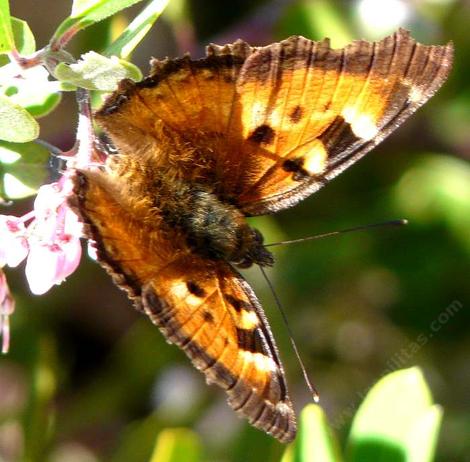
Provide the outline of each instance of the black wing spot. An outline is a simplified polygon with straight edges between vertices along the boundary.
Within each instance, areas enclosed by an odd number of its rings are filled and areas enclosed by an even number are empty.
[[[209,323],[213,323],[214,321],[214,316],[208,311],[204,311],[203,313],[203,317],[204,321],[208,322]]]
[[[159,316],[169,308],[167,303],[161,298],[157,295],[153,289],[149,287],[144,287],[142,295],[144,300],[147,307],[155,316]]]
[[[188,291],[192,294],[200,298],[204,297],[206,294],[205,290],[202,288],[196,283],[192,281],[187,281],[186,284]]]
[[[257,127],[251,134],[248,139],[258,144],[262,143],[266,144],[270,144],[274,141],[275,134],[274,130],[267,124],[264,124]]]
[[[239,328],[237,326],[236,330],[237,334],[237,343],[239,348],[243,350],[252,352],[253,353],[258,352],[255,336],[255,330]]]
[[[323,144],[328,154],[328,159],[334,160],[338,157],[349,147],[361,140],[352,130],[351,125],[341,116],[336,116],[330,125],[318,138]]]
[[[229,294],[225,294],[225,298],[236,311],[239,312],[243,309],[250,311],[251,311],[251,305],[245,301],[243,300],[238,299]]]
[[[293,123],[297,123],[302,119],[303,115],[303,109],[301,106],[297,105],[298,106],[295,106],[291,113],[289,115],[290,121]]]
[[[296,159],[288,159],[283,162],[282,167],[286,172],[292,172],[294,176],[292,176],[295,181],[301,181],[310,176],[308,173],[303,167],[304,159],[300,157]]]

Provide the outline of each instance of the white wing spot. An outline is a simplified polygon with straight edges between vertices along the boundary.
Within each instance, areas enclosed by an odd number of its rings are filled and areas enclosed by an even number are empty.
[[[172,291],[174,295],[175,296],[181,299],[185,298],[189,292],[187,288],[186,284],[184,281],[180,280],[181,281],[175,281],[172,287]]]
[[[423,100],[424,96],[423,90],[417,86],[412,86],[408,97],[408,100],[413,103],[420,102]]]
[[[193,306],[199,306],[201,303],[201,298],[193,294],[188,290],[187,283],[182,280],[175,282],[172,287],[172,292],[174,296],[182,300],[187,304]]]
[[[244,310],[242,310],[240,314],[239,323],[239,327],[246,330],[251,330],[258,326],[259,321],[256,312],[252,311]]]
[[[273,372],[277,371],[277,365],[270,357],[258,352],[253,353],[253,352],[245,350],[241,350],[240,353],[242,356],[244,361],[250,362],[254,362],[256,369],[266,372]]]
[[[375,123],[374,117],[370,114],[364,113],[359,113],[356,107],[347,107],[342,110],[342,115],[345,121],[349,123],[354,134],[358,137],[364,140],[369,140],[375,137],[379,130]]]
[[[319,174],[323,172],[325,168],[328,155],[323,143],[319,140],[315,140],[315,141],[311,149],[304,157],[304,161],[302,167],[311,175]]]

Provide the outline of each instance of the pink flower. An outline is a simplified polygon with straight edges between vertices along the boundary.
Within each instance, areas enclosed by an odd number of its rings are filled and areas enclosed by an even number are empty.
[[[64,175],[60,181],[40,187],[34,205],[34,210],[22,217],[6,216],[0,215],[0,336],[2,340],[1,350],[4,354],[9,348],[10,338],[9,317],[14,311],[15,303],[8,286],[5,275],[1,269],[5,264],[13,268],[27,258],[25,272],[31,291],[36,295],[45,294],[54,284],[59,284],[67,277],[75,271],[79,264],[82,251],[80,241],[82,234],[82,226],[77,216],[68,206],[66,200],[72,186],[69,177]]]
[[[26,276],[31,290],[35,295],[45,294],[54,284],[59,284],[67,277],[75,271],[78,266],[82,251],[80,241],[82,233],[82,228],[77,216],[67,205],[66,198],[71,186],[68,177],[63,177],[60,182],[42,186],[39,190],[34,205],[35,218],[28,227],[30,249],[26,265]]]
[[[78,266],[82,251],[80,241],[82,234],[82,226],[76,215],[68,206],[66,200],[72,189],[72,184],[68,175],[64,175],[59,182],[40,186],[34,205],[34,210],[22,217],[6,216],[0,215],[0,268],[6,264],[12,267],[16,266],[27,257],[26,270],[26,275],[31,291],[36,295],[45,294],[54,284],[59,284],[67,277],[75,271]],[[24,225],[30,220],[29,226]]]
[[[14,312],[15,304],[14,300],[10,292],[6,279],[5,274],[0,269],[0,337],[2,337],[1,353],[7,353],[9,349],[10,339],[10,333],[9,316]]]
[[[25,227],[23,222],[19,217],[0,215],[0,267],[4,266],[5,264],[11,267],[15,267],[21,263],[28,254],[28,242],[25,236]]]

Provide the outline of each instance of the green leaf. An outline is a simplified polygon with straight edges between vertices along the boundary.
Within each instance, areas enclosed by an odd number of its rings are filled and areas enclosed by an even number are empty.
[[[407,462],[430,462],[433,460],[443,414],[442,406],[434,405],[429,408],[415,423],[408,436],[407,442],[408,450],[408,458]],[[422,444],[424,440],[427,444]]]
[[[0,95],[0,140],[22,143],[33,140],[39,136],[39,125],[29,112],[6,96]]]
[[[1,186],[4,196],[10,199],[17,199],[34,195],[39,187],[44,184],[48,176],[47,162],[49,158],[49,152],[43,147],[33,142],[27,143],[11,143],[0,141]]]
[[[87,10],[91,8],[101,0],[73,0],[71,14],[70,16],[73,17],[78,16]]]
[[[121,58],[127,58],[148,32],[161,14],[169,2],[169,0],[152,0],[128,26],[118,38],[111,44],[107,47],[104,53],[107,56],[117,55]]]
[[[54,72],[56,78],[62,81],[84,88],[91,90],[111,91],[115,90],[119,82],[126,77],[136,81],[141,79],[142,75],[139,69],[134,65],[126,61],[118,59],[115,57],[108,58],[97,53],[93,52],[88,52],[82,56],[79,62],[70,65],[63,63],[58,64]]]
[[[137,3],[142,0],[81,0],[73,2],[72,14],[59,25],[51,40],[51,44],[59,42],[64,36],[71,35],[116,13]]]
[[[28,55],[34,53],[36,50],[36,44],[34,36],[29,26],[26,21],[13,17],[12,16],[11,22],[15,47],[21,55]]]
[[[14,48],[14,44],[10,13],[9,4],[8,0],[0,0],[0,53],[7,53]]]
[[[75,91],[77,90],[77,86],[67,82],[63,82],[59,81],[59,90],[62,92],[68,92]]]
[[[58,105],[61,99],[61,94],[58,87],[55,83],[44,80],[38,78],[36,85],[30,80],[29,85],[25,85],[21,81],[22,85],[18,87],[12,86],[6,89],[7,94],[11,93],[10,100],[15,104],[17,104],[24,108],[33,116],[37,118],[47,115]]]
[[[295,441],[286,451],[281,462],[307,462],[311,461],[332,462],[340,462],[341,458],[338,444],[331,431],[328,425],[326,417],[321,407],[315,404],[310,404],[305,407],[300,415],[299,433]]]
[[[36,45],[34,36],[29,26],[25,21],[12,17],[11,22],[14,43],[16,48],[20,55],[28,55],[33,53],[36,49]],[[2,66],[11,62],[7,55],[0,55],[0,66]]]
[[[411,368],[394,372],[384,377],[375,384],[369,392],[354,418],[348,442],[347,460],[353,462],[394,462],[398,460],[403,460],[417,462],[430,462],[433,456],[440,420],[440,413],[439,408],[433,405],[430,391],[419,368]]]
[[[39,118],[47,115],[55,109],[61,100],[61,93],[40,93],[38,92],[36,96],[28,101],[24,106],[29,113],[36,118]]]
[[[150,462],[178,462],[182,461],[189,462],[197,462],[201,460],[201,454],[202,450],[200,441],[197,435],[189,429],[181,428],[175,429],[165,429],[158,435],[155,447]]]
[[[49,80],[49,75],[46,69],[40,66],[37,66],[32,68],[24,70],[18,78],[11,71],[10,67],[4,69],[3,81],[0,85],[0,92],[9,97],[9,102],[15,105],[18,105],[25,109],[34,117],[41,117],[51,112],[59,103],[61,99],[61,86],[59,82]],[[29,51],[34,50],[34,39],[32,43],[27,37],[22,43],[23,50]],[[8,139],[8,141],[24,141],[17,139]]]

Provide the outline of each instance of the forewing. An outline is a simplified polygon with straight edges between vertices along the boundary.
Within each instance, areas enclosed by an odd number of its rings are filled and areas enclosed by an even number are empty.
[[[177,236],[169,236],[158,230],[158,217],[153,216],[150,224],[143,204],[136,202],[129,203],[120,194],[119,185],[103,173],[77,173],[74,194],[71,204],[85,224],[88,237],[95,241],[99,260],[120,287],[126,290],[139,310],[145,312],[160,329],[168,340],[181,348],[197,368],[204,373],[208,382],[217,384],[226,391],[229,403],[234,410],[248,419],[251,424],[284,442],[292,441],[296,431],[295,416],[288,394],[282,366],[268,323],[251,288],[226,262],[204,260],[191,253]]]
[[[364,155],[387,136],[437,91],[448,75],[452,59],[452,46],[426,46],[415,42],[405,30],[401,30],[378,42],[356,41],[342,49],[331,49],[329,41],[313,42],[302,37],[294,37],[258,50],[247,58],[237,83],[237,89],[243,109],[243,135],[246,140],[244,150],[249,153],[237,174],[240,178],[238,205],[248,214],[260,214],[275,211],[292,205],[318,189]],[[259,145],[253,152],[253,144]]]
[[[191,60],[189,56],[175,59],[152,60],[151,74],[141,82],[135,83],[129,80],[122,81],[118,90],[108,98],[105,104],[95,115],[97,121],[105,129],[122,153],[132,156],[149,155],[153,164],[172,171],[168,173],[190,181],[196,179],[213,184],[216,178],[221,184],[229,180],[228,175],[233,163],[238,164],[242,144],[241,109],[236,91],[236,82],[244,62],[254,49],[241,40],[224,46],[211,45],[207,47],[207,56],[199,60]],[[223,189],[230,192],[233,188],[225,185]]]
[[[452,62],[452,46],[426,46],[415,42],[407,31],[401,30],[378,42],[356,41],[342,49],[332,49],[328,40],[316,42],[295,36],[263,48],[253,48],[241,41],[223,47],[209,46],[206,59],[194,60],[188,58],[153,62],[151,75],[138,84],[126,80],[97,114],[97,119],[121,150],[128,155],[150,157],[153,164],[163,166],[173,175],[189,180],[209,183],[220,197],[236,204],[248,215],[263,214],[291,206],[318,189],[373,148],[432,96],[447,78]]]

